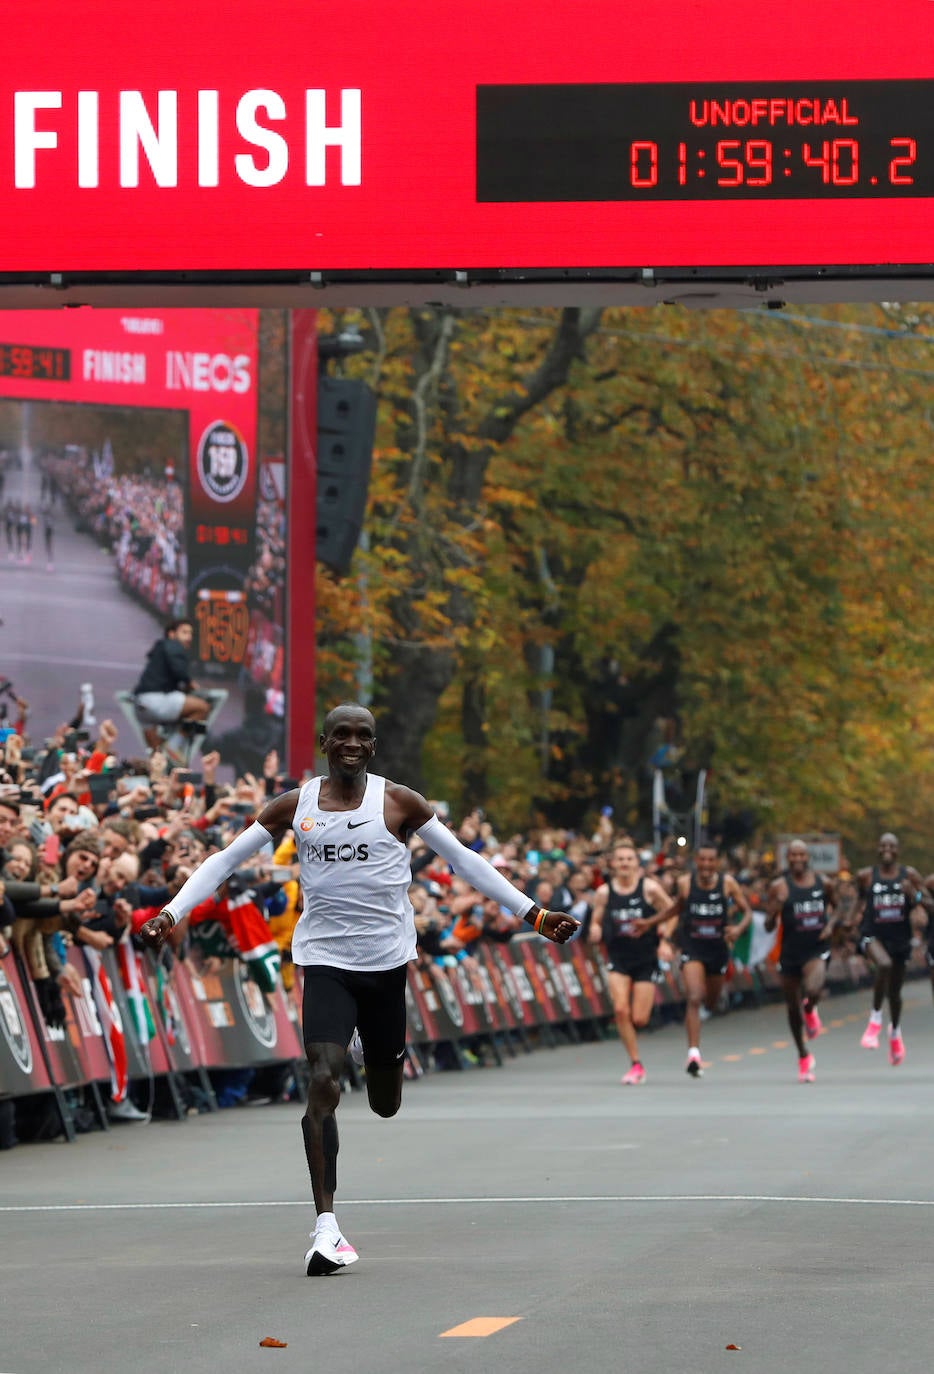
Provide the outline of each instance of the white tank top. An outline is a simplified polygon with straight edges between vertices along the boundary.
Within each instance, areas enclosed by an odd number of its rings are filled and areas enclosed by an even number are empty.
[[[384,816],[385,778],[368,774],[365,794],[358,810],[336,812],[319,810],[318,801],[322,777],[314,778],[302,785],[293,823],[305,907],[292,936],[293,961],[299,965],[324,964],[339,968],[366,971],[386,970],[400,966],[416,956],[416,936],[413,910],[407,894],[412,879],[409,850],[386,827]]]

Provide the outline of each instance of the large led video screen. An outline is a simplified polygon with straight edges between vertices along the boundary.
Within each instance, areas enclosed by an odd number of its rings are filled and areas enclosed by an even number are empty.
[[[355,277],[445,269],[641,269],[824,265],[829,268],[930,265],[934,193],[934,29],[929,0],[895,4],[874,0],[788,0],[779,8],[736,0],[553,0],[547,5],[500,0],[412,0],[364,7],[244,0],[224,10],[169,0],[153,5],[45,0],[38,42],[34,6],[15,6],[5,15],[0,136],[0,277],[45,275],[49,287],[83,274],[95,280],[186,273],[349,273]]]
[[[85,683],[93,688],[95,718],[113,717],[122,728],[121,750],[138,749],[114,694],[133,690],[150,646],[171,619],[184,615],[193,621],[192,667],[199,686],[224,689],[228,698],[212,730],[229,760],[254,769],[264,748],[281,747],[285,704],[285,457],[257,454],[258,314],[254,311],[87,311],[7,312],[0,315],[0,675],[10,686],[0,698],[0,712],[13,716],[13,695],[29,703],[29,734],[39,742],[76,713]]]

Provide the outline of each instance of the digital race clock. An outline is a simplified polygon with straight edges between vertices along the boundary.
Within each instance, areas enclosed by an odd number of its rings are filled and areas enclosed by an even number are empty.
[[[51,381],[66,381],[70,379],[71,353],[69,349],[25,344],[0,343],[0,377],[20,380]]]
[[[480,86],[477,92],[477,199],[482,202],[512,202],[817,199],[934,197],[934,81],[930,80],[887,81],[520,85]]]
[[[823,297],[860,278],[859,299],[934,299],[934,0],[783,0],[781,7],[742,0],[409,0],[400,5],[353,6],[277,0],[243,0],[226,7],[169,0],[145,8],[130,0],[42,0],[42,22],[55,43],[36,42],[34,4],[7,7],[0,101],[0,305],[171,305],[220,303],[316,306],[345,291],[359,304],[461,303],[469,286],[475,305],[582,303],[578,282],[603,303],[648,304],[655,290],[674,300],[673,281],[722,280],[747,284],[813,282]]]

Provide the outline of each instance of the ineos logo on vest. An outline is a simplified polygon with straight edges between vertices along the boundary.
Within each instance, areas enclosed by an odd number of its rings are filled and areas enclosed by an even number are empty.
[[[220,503],[226,503],[235,499],[244,487],[249,469],[249,461],[245,442],[235,427],[223,421],[216,421],[203,432],[198,446],[197,461],[198,476],[203,489],[210,498]]]
[[[310,862],[323,862],[328,863],[360,861],[365,863],[369,858],[368,843],[355,844],[348,842],[340,844],[327,844],[321,845],[308,841],[302,847],[302,858]]]

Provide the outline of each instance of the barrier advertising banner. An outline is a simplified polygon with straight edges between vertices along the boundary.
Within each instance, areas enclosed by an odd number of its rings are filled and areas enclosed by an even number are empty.
[[[24,988],[14,954],[10,949],[0,960],[0,1095],[20,1096],[46,1091],[52,1087],[30,1006],[30,1000]]]
[[[289,1015],[281,985],[271,995],[264,994],[250,976],[245,966],[237,960],[223,960],[218,971],[196,971],[190,963],[176,965],[175,980],[181,1011],[190,1032],[190,1043],[197,1046],[201,1063],[206,1067],[240,1067],[299,1058],[303,1053],[295,1027]]]
[[[416,963],[408,965],[406,997],[408,1036],[411,1042],[417,1044],[438,1043],[441,1039],[437,1019],[439,1001],[428,973]]]
[[[87,964],[80,950],[72,945],[68,952],[67,960],[70,966],[75,969],[81,979],[82,989],[81,995],[73,995],[64,987],[62,993],[66,1009],[66,1032],[68,1040],[81,1063],[85,1082],[108,1082],[111,1076],[110,1065],[101,1022],[97,1012],[91,980]]]

